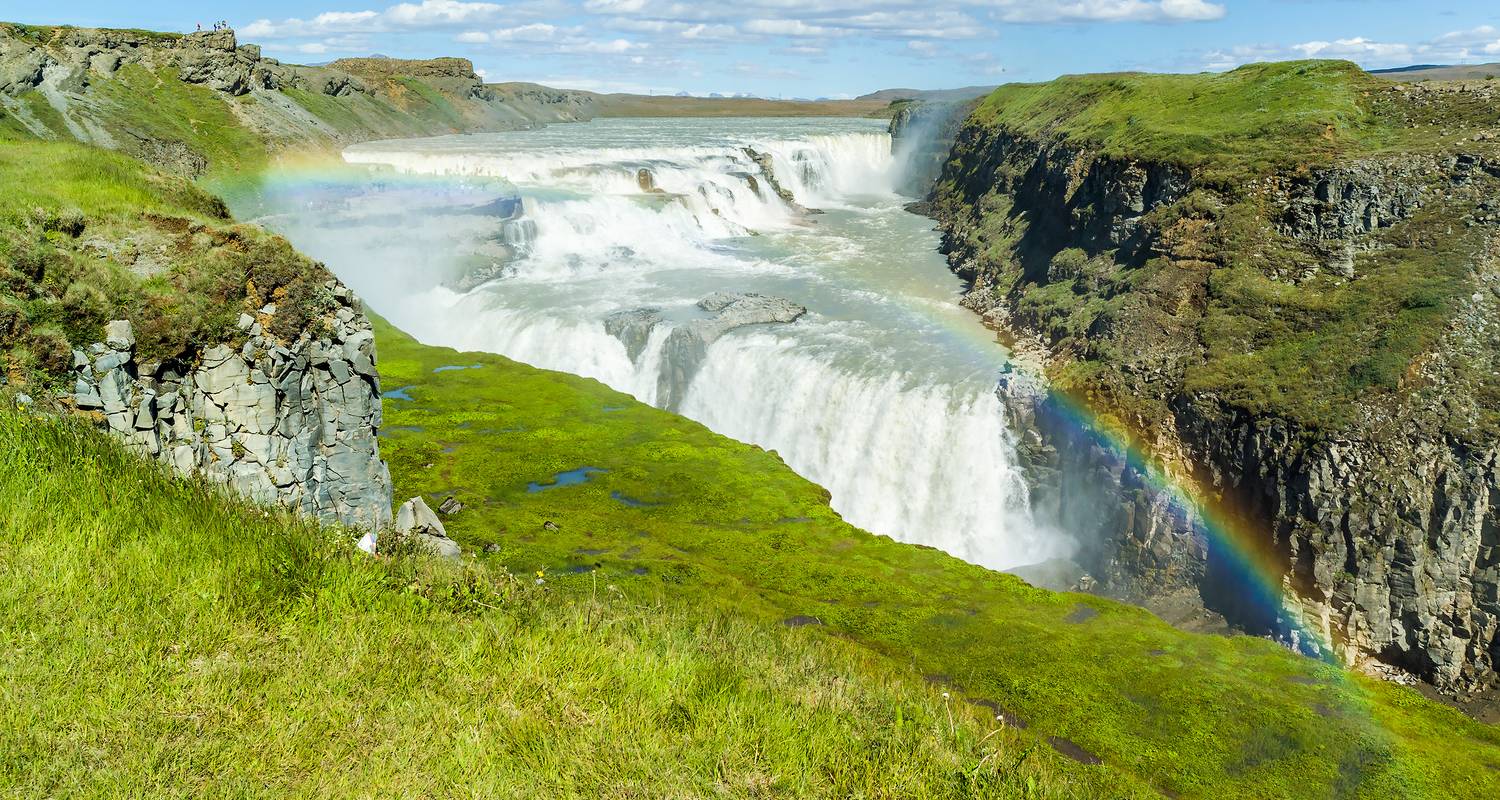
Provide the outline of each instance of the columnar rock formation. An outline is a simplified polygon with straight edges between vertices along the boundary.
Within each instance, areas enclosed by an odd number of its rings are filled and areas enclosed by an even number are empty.
[[[284,344],[263,331],[277,311],[272,304],[239,318],[243,345],[218,344],[202,351],[194,367],[184,372],[136,361],[133,329],[128,321],[110,322],[104,340],[75,351],[73,404],[135,450],[168,463],[181,474],[200,474],[260,503],[276,503],[328,521],[364,528],[385,527],[391,520],[391,481],[378,452],[377,434],[382,418],[373,330],[358,301],[348,289],[330,280],[325,287],[334,299],[333,310],[296,341]]]

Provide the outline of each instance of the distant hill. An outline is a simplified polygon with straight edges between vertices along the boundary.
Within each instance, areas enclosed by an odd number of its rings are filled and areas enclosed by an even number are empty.
[[[1369,71],[1373,74],[1399,81],[1426,80],[1471,80],[1495,77],[1500,78],[1500,62],[1473,65],[1417,65]]]
[[[857,100],[866,101],[878,101],[887,103],[898,100],[943,101],[962,101],[984,96],[994,90],[997,86],[969,86],[959,88],[931,90],[923,90],[903,88],[884,89],[858,97]]]

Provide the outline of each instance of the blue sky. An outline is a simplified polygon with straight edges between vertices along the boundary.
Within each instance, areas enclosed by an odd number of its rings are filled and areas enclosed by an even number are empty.
[[[245,41],[261,44],[268,55],[303,64],[374,52],[397,57],[466,56],[491,81],[522,80],[603,91],[752,93],[785,97],[850,96],[892,86],[931,88],[1047,79],[1062,73],[1132,69],[1171,71],[1223,70],[1248,61],[1316,56],[1349,58],[1371,68],[1420,63],[1500,62],[1500,0],[882,0],[404,0],[224,0],[220,2],[68,0],[58,6],[0,0],[0,20],[186,31],[227,18]]]

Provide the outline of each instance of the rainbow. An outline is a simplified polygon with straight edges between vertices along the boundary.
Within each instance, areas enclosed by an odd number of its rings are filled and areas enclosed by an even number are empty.
[[[1285,586],[1286,560],[1274,549],[1273,536],[1246,521],[1248,516],[1234,508],[1228,498],[1212,495],[1186,476],[1174,474],[1136,432],[1113,415],[1096,412],[1083,398],[1068,392],[1048,389],[1037,414],[1046,416],[1050,424],[1060,424],[1068,437],[1109,451],[1149,489],[1154,501],[1168,509],[1178,530],[1189,531],[1207,544],[1214,570],[1210,578],[1227,581],[1236,605],[1245,610],[1244,616],[1263,621],[1267,630],[1282,644],[1298,652],[1330,664],[1351,665],[1339,658],[1352,656],[1336,641],[1326,620],[1316,620]],[[1038,386],[1048,385],[1035,372],[1015,368]]]

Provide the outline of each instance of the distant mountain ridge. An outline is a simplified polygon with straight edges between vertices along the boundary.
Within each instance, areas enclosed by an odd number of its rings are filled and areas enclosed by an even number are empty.
[[[865,100],[887,102],[903,100],[950,102],[974,99],[988,94],[998,87],[994,85],[987,86],[970,86],[948,89],[923,90],[904,88],[885,89],[859,96],[857,100]]]
[[[1500,77],[1500,61],[1482,64],[1466,65],[1448,65],[1424,64],[1374,70],[1368,70],[1372,74],[1397,80],[1470,80]]]

